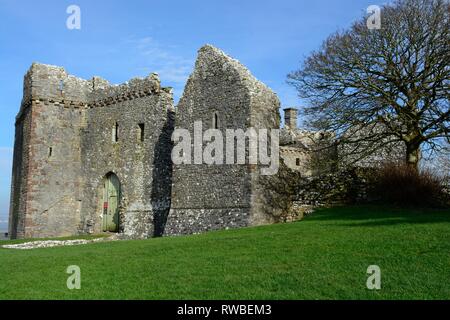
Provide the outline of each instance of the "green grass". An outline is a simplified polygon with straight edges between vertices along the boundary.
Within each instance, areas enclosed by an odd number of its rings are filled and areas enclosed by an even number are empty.
[[[450,299],[450,211],[427,211],[369,207],[345,207],[319,210],[312,216],[300,222],[234,230],[214,232],[195,236],[98,243],[79,246],[38,249],[28,251],[0,249],[0,299]],[[368,265],[379,265],[382,273],[382,290],[373,291],[366,289],[367,269]],[[67,290],[65,269],[70,265],[78,265],[81,269],[81,290]]]

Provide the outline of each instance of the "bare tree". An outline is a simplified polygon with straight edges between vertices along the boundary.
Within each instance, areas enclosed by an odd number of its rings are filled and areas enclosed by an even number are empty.
[[[417,169],[421,151],[424,147],[436,149],[450,140],[449,84],[450,74],[449,2],[444,0],[396,0],[393,4],[384,6],[381,11],[381,29],[369,30],[365,17],[355,22],[349,30],[337,32],[329,37],[318,51],[312,53],[305,61],[300,69],[288,75],[288,82],[296,88],[300,97],[305,99],[311,104],[302,111],[311,128],[333,130],[338,136],[338,142],[354,145],[354,150],[363,157],[390,145],[404,143],[406,152],[406,162]]]

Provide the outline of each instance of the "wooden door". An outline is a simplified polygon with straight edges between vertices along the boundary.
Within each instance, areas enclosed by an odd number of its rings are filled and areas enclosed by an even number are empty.
[[[114,232],[118,232],[119,228],[119,217],[120,195],[120,182],[115,174],[109,174],[106,178],[105,182],[104,191],[104,198],[103,231]]]

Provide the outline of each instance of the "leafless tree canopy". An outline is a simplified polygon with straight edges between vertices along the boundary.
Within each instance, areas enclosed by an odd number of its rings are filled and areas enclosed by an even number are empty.
[[[353,144],[358,152],[369,154],[386,145],[402,142],[406,148],[406,162],[417,167],[421,152],[424,147],[436,149],[450,141],[450,132],[449,89],[450,71],[449,2],[444,0],[397,0],[392,4],[383,7],[381,13],[381,29],[368,30],[365,16],[355,23],[349,30],[333,34],[325,41],[320,49],[309,56],[300,69],[288,75],[288,82],[297,88],[300,97],[305,99],[311,104],[303,109],[304,115],[311,127],[319,129],[332,130],[336,132],[341,142]]]

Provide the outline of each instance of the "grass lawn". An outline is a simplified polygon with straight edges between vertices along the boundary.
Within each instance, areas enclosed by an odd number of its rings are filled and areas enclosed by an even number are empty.
[[[343,207],[320,210],[301,222],[215,232],[193,236],[99,243],[77,246],[27,250],[0,249],[0,299],[450,299],[450,211],[422,211],[368,206],[364,207]],[[366,287],[368,265],[378,265],[381,269],[381,290],[370,291]],[[68,290],[66,268],[70,265],[78,265],[81,269],[81,290]],[[1,240],[0,245],[10,242]]]

